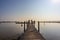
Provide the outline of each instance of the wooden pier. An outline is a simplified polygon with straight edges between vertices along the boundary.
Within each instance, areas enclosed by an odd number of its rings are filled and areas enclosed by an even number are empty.
[[[18,21],[0,21],[0,24],[5,23],[11,23],[20,24],[24,24],[24,33],[16,39],[19,40],[47,40],[41,35],[40,30],[40,23],[60,23],[60,21],[34,21],[31,20],[22,22]],[[38,22],[38,27],[37,25],[38,29],[37,31],[35,27],[35,22]],[[27,29],[25,29],[25,24],[27,24]]]
[[[35,25],[35,21],[30,21],[32,22],[28,21],[27,26],[27,27],[26,31],[24,26],[24,32],[20,37],[19,36],[17,40],[45,40],[45,38],[36,30]],[[25,27],[25,23],[24,21],[24,25]],[[38,25],[39,25],[39,24],[38,23]],[[39,28],[39,27],[38,26],[38,28]]]

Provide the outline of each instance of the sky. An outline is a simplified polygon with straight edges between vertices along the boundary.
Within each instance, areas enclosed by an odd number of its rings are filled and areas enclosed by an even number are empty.
[[[60,20],[60,0],[0,0],[0,20],[19,20],[19,21],[28,19],[41,20]]]

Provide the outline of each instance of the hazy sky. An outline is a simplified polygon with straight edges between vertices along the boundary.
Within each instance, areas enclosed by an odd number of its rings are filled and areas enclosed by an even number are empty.
[[[23,19],[23,20],[28,18],[29,19],[31,18],[29,17],[36,19],[37,18],[37,19],[46,20],[60,20],[60,0],[0,0],[0,20],[18,20]],[[35,17],[36,17],[36,18],[35,18]]]

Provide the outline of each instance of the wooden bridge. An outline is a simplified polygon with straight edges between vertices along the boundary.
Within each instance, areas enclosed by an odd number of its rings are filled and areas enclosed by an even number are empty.
[[[60,21],[37,21],[38,23],[38,27],[37,25],[38,29],[39,30],[36,30],[35,25],[35,21],[30,20],[26,22],[24,21],[25,22],[13,21],[0,21],[0,25],[2,23],[13,23],[20,24],[24,24],[24,33],[20,36],[16,39],[18,40],[47,40],[41,35],[40,30],[40,23],[60,23]],[[27,24],[27,29],[25,29],[25,24]]]
[[[36,30],[35,25],[35,21],[30,21],[32,22],[28,21],[27,24],[27,29],[23,31],[25,32],[19,37],[18,38],[17,40],[45,40],[45,38]],[[25,25],[24,24],[24,26],[25,26]]]

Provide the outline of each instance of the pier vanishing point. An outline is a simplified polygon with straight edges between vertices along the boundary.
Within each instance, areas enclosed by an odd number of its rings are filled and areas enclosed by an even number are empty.
[[[20,37],[19,36],[17,40],[45,40],[45,39],[39,32],[39,28],[38,31],[36,30],[35,25],[35,21],[33,21],[31,20],[30,22],[30,19],[27,23],[27,29],[25,30],[26,29],[24,28],[24,32]],[[25,23],[24,21],[24,27],[25,27]]]
[[[27,21],[22,22],[16,21],[0,21],[0,24],[5,23],[11,23],[20,24],[24,24],[24,33],[17,38],[17,40],[47,40],[41,35],[40,30],[40,23],[60,23],[60,21],[37,21],[38,23],[38,27],[37,25],[38,29],[38,31],[35,27],[35,23],[36,21],[29,20],[26,22]],[[27,24],[27,29],[25,29],[25,24]]]

